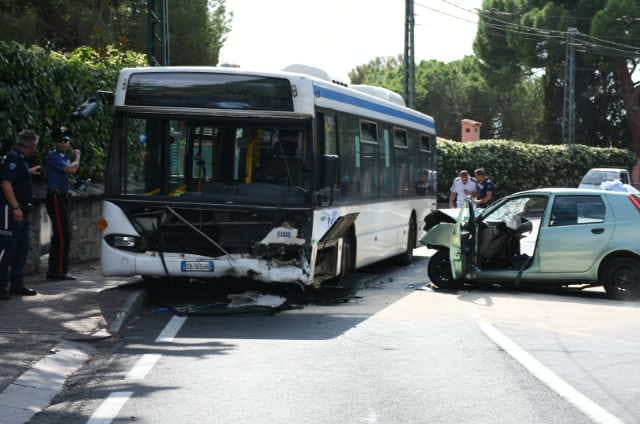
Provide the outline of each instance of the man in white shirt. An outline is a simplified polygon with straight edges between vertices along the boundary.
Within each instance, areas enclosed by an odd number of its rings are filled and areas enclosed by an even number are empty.
[[[466,198],[470,198],[474,196],[478,190],[476,180],[470,177],[467,170],[461,170],[458,177],[455,178],[450,189],[449,208],[461,208]]]

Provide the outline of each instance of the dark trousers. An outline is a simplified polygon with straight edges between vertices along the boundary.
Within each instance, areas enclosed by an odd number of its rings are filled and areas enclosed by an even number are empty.
[[[49,191],[47,194],[46,205],[48,214],[52,223],[52,235],[47,276],[65,275],[68,271],[68,259],[71,235],[71,228],[69,214],[68,196],[64,193],[57,191]]]
[[[30,245],[30,223],[26,212],[23,221],[14,221],[13,216],[13,210],[7,205],[0,205],[0,289],[6,290],[7,289],[16,290],[23,287],[23,272],[27,257]]]

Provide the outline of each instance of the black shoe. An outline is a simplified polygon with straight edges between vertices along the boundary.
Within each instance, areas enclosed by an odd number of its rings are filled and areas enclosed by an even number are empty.
[[[34,296],[38,294],[36,290],[24,287],[23,287],[15,289],[11,289],[11,294],[22,296]]]
[[[68,274],[49,274],[45,277],[47,281],[59,281],[72,280],[76,280],[76,278]]]

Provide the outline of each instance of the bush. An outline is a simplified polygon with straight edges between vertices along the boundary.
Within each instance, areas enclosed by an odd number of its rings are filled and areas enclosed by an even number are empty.
[[[600,148],[576,145],[572,148],[565,145],[538,145],[506,140],[490,140],[467,143],[439,139],[437,143],[438,150],[439,196],[448,198],[450,185],[458,170],[465,169],[471,172],[483,166],[498,186],[498,195],[502,196],[523,190],[548,187],[577,187],[588,168],[608,166],[630,169],[635,163],[635,155],[627,150],[615,148]]]
[[[111,107],[107,106],[90,118],[79,121],[71,122],[69,118],[74,109],[100,89],[114,90],[119,70],[128,66],[142,66],[146,64],[145,56],[139,53],[118,51],[110,46],[100,53],[88,47],[81,47],[66,55],[55,52],[48,52],[37,46],[29,47],[13,42],[0,42],[0,133],[1,153],[5,154],[11,147],[21,129],[30,128],[38,132],[41,139],[37,159],[39,164],[51,147],[51,130],[63,123],[70,126],[74,134],[74,146],[83,151],[80,178],[91,178],[99,181],[103,178],[105,159],[105,148],[110,138],[112,115]]]

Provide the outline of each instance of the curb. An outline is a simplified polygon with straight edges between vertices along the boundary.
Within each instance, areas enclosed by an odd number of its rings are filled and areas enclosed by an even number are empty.
[[[62,389],[67,378],[79,369],[96,354],[95,349],[85,343],[79,343],[63,340],[47,355],[41,359],[9,385],[0,394],[0,408],[2,412],[2,423],[7,424],[20,424],[29,421],[34,415],[48,407],[51,401]]]
[[[115,318],[108,330],[109,333],[113,335],[118,335],[120,332],[124,323],[133,315],[139,312],[147,299],[147,295],[146,291],[141,289],[136,291],[129,295],[124,303],[117,313]]]

